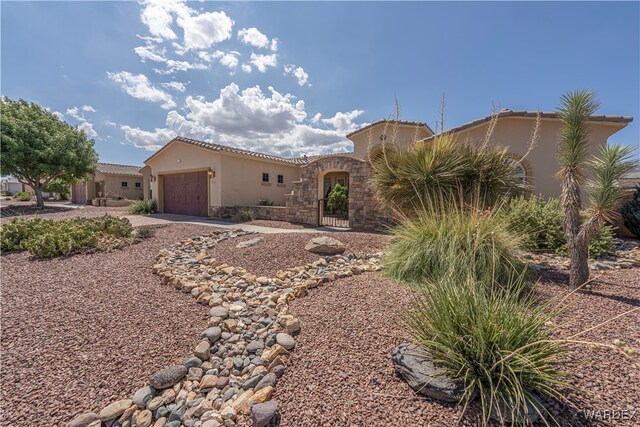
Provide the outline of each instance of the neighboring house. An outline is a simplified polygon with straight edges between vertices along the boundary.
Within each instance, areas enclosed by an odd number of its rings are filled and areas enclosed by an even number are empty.
[[[85,181],[72,185],[71,196],[72,203],[85,204],[89,204],[93,202],[97,205],[100,200],[105,205],[125,204],[132,200],[138,200],[143,198],[143,177],[140,171],[140,166],[123,165],[104,163],[97,163],[93,174],[88,177]],[[113,202],[117,200],[122,200],[122,203]]]
[[[0,182],[1,186],[0,191],[4,194],[11,196],[17,193],[24,192],[25,186],[15,178],[8,177],[6,178],[2,178]]]
[[[330,215],[323,207],[323,200],[336,183],[345,183],[349,189],[348,221],[343,225],[368,229],[376,228],[384,218],[367,183],[372,173],[371,160],[381,155],[383,149],[405,149],[416,140],[427,144],[435,134],[425,123],[380,120],[346,136],[354,143],[353,152],[294,158],[284,158],[181,137],[176,137],[145,161],[145,167],[140,170],[144,174],[145,198],[157,198],[160,212],[206,216],[219,216],[230,206],[254,206],[259,218],[284,220],[314,225],[331,224]],[[542,113],[538,143],[526,159],[522,159],[528,148],[538,112],[503,110],[498,113],[498,119],[490,143],[507,147],[515,162],[519,163],[519,173],[531,186],[531,193],[556,198],[560,193],[560,187],[555,175],[559,168],[555,153],[562,124],[555,113]],[[597,115],[590,118],[590,151],[594,152],[596,147],[606,145],[609,137],[631,122],[631,117]],[[479,142],[483,141],[492,116],[486,117],[449,130],[457,136],[458,141]],[[256,206],[265,200],[277,206]]]

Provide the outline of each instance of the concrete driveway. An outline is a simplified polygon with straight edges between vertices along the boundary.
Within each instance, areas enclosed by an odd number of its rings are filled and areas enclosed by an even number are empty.
[[[341,228],[323,227],[296,229],[286,229],[269,227],[238,223],[232,223],[224,221],[192,216],[172,214],[157,213],[149,215],[124,215],[123,217],[129,219],[131,223],[134,227],[145,225],[154,225],[174,223],[183,223],[203,225],[226,229],[241,229],[246,231],[269,234],[282,233],[304,233],[335,232],[350,231],[350,229]]]

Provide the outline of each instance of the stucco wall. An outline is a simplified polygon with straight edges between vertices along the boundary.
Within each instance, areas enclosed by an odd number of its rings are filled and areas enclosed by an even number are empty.
[[[285,195],[293,190],[293,182],[300,178],[300,168],[295,165],[289,165],[279,162],[251,158],[247,156],[216,152],[181,142],[176,141],[146,163],[150,167],[149,174],[156,178],[151,184],[152,196],[159,202],[159,210],[163,210],[162,194],[160,190],[162,179],[158,179],[161,175],[179,172],[191,172],[211,169],[214,176],[210,177],[209,194],[209,207],[228,206],[256,206],[260,200],[267,200],[279,205],[285,205]],[[270,173],[270,180],[269,185],[262,185],[262,172]],[[284,176],[284,184],[278,185],[277,180],[278,173]]]
[[[288,165],[283,163],[264,160],[253,159],[247,156],[236,156],[229,154],[224,154],[221,164],[222,190],[221,199],[222,206],[233,206],[237,205],[250,206],[258,205],[259,200],[267,200],[281,206],[285,206],[285,195],[291,192],[294,187],[293,182],[300,179],[300,167],[295,165]],[[262,183],[262,173],[269,173],[269,183]],[[278,185],[277,178],[278,174],[283,175],[284,183]]]
[[[116,199],[120,197],[130,200],[135,200],[142,199],[143,195],[143,189],[142,184],[143,180],[141,176],[119,175],[104,174],[100,172],[95,173],[94,181],[87,181],[87,191],[93,195],[89,198],[100,197],[95,192],[95,182],[104,181],[106,193],[101,196],[111,199]],[[127,187],[122,187],[122,183],[124,180],[128,183]],[[136,182],[140,183],[140,188],[135,187]]]
[[[381,150],[383,141],[386,144],[385,149],[389,147],[395,147],[401,149],[406,149],[409,145],[417,140],[426,138],[432,134],[425,127],[418,127],[411,125],[400,125],[395,128],[396,134],[394,144],[394,125],[382,123],[373,127],[369,130],[365,130],[349,138],[354,142],[354,158],[368,160],[368,150],[370,149],[372,155]],[[381,139],[382,135],[386,135],[386,139]]]
[[[524,165],[527,170],[527,178],[532,187],[531,193],[540,194],[546,197],[558,197],[560,193],[560,185],[555,175],[559,169],[559,164],[557,160],[557,149],[562,122],[556,119],[543,119],[539,131],[539,138],[537,144],[525,159]],[[521,157],[527,152],[535,121],[535,118],[500,118],[497,123],[490,143],[504,146],[516,157]],[[591,123],[590,128],[590,151],[594,153],[597,147],[606,145],[608,137],[624,126],[620,124]],[[484,140],[487,130],[487,123],[458,133],[457,134],[458,141],[480,142]]]

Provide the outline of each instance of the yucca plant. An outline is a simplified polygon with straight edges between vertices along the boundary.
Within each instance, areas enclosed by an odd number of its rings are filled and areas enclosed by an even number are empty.
[[[420,211],[425,204],[431,205],[438,201],[442,194],[448,199],[453,198],[461,200],[465,203],[472,199],[479,200],[484,207],[490,207],[501,202],[509,196],[526,190],[525,184],[516,173],[516,165],[511,159],[505,148],[481,144],[474,144],[457,140],[454,134],[445,133],[436,136],[429,140],[417,142],[406,150],[389,150],[372,164],[374,171],[371,184],[377,198],[387,208],[407,214]]]
[[[564,210],[564,220],[563,224],[570,260],[570,285],[577,288],[589,280],[588,253],[588,243],[605,224],[612,221],[618,214],[618,209],[623,196],[623,191],[619,185],[620,179],[635,167],[636,162],[632,160],[633,148],[618,146],[600,146],[595,154],[591,154],[589,148],[589,117],[596,112],[599,106],[593,91],[582,90],[568,93],[562,96],[558,114],[563,123],[558,150],[560,169],[557,175],[561,183],[561,203]],[[583,185],[589,202],[586,211],[586,219],[581,218],[582,201],[581,192]]]

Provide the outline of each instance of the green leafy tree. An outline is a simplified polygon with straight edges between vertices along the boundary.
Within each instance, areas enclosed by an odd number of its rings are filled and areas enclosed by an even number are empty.
[[[0,152],[2,156],[1,174],[13,176],[24,184],[31,186],[34,190],[38,207],[44,207],[42,189],[57,179],[71,182],[85,178],[94,168],[97,158],[93,140],[89,140],[84,132],[60,120],[54,115],[35,103],[30,103],[23,100],[15,100],[5,97],[0,102],[1,111],[0,124],[1,135]]]
[[[570,260],[570,284],[574,287],[579,287],[589,280],[588,253],[588,244],[605,224],[612,221],[618,213],[619,206],[623,196],[623,190],[618,184],[620,179],[634,168],[635,163],[632,159],[633,149],[629,147],[615,146],[604,146],[599,148],[596,154],[590,157],[589,144],[589,128],[588,123],[590,116],[596,112],[599,106],[593,91],[584,90],[563,94],[558,114],[563,123],[558,150],[560,169],[557,175],[561,182],[561,204],[565,212],[563,224]],[[581,217],[583,184],[588,201],[585,217]]]
[[[70,182],[61,178],[56,178],[49,183],[43,186],[43,191],[48,192],[55,193],[59,196],[61,200],[70,200],[70,193],[71,185],[77,181],[75,180]]]
[[[327,206],[332,212],[336,212],[343,215],[347,213],[348,207],[348,188],[337,183],[328,195]]]
[[[624,224],[627,229],[637,237],[640,238],[640,184],[637,184],[635,190],[635,192],[631,200],[624,205],[621,209],[621,213],[623,218]]]

